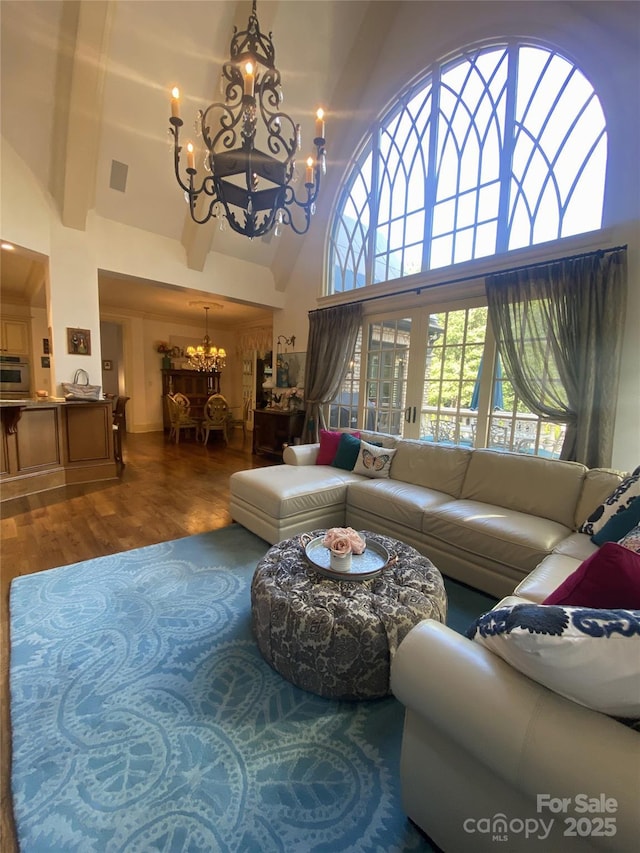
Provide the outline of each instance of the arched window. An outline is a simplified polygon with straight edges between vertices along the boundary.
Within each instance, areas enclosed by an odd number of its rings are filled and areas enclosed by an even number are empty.
[[[421,81],[405,91],[372,130],[344,186],[333,221],[330,240],[328,293],[340,293],[364,286],[597,229],[601,226],[607,154],[607,137],[603,110],[591,84],[574,64],[553,50],[518,41],[477,49],[435,67]]]

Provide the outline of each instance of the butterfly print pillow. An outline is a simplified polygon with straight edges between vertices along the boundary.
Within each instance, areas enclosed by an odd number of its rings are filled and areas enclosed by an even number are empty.
[[[392,461],[397,449],[379,447],[362,440],[357,460],[353,470],[356,473],[372,478],[389,478]]]

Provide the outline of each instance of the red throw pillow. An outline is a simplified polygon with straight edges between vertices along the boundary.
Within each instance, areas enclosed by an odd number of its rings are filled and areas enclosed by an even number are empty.
[[[640,555],[614,542],[608,542],[586,560],[555,590],[541,603],[549,605],[583,606],[593,608],[640,609]]]
[[[344,433],[338,431],[320,430],[320,446],[316,462],[317,465],[331,465],[335,457],[341,437]],[[356,437],[360,436],[359,431],[352,434]]]

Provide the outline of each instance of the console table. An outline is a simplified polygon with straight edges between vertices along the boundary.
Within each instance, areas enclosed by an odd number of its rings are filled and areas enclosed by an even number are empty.
[[[295,439],[302,435],[305,415],[304,411],[285,411],[273,409],[254,409],[253,454],[264,453],[282,457],[285,444],[293,444]]]

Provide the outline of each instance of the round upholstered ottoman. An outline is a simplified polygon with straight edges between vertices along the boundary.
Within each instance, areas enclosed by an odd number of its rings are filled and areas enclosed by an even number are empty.
[[[390,554],[390,562],[379,574],[367,580],[335,580],[316,571],[307,559],[300,537],[284,540],[271,548],[257,566],[251,585],[252,626],[261,654],[270,665],[285,678],[302,689],[330,698],[356,700],[388,696],[390,662],[399,644],[412,627],[425,618],[446,621],[447,601],[442,576],[430,560],[411,547],[388,536],[362,531],[367,538],[384,546]],[[325,534],[323,529],[307,534],[307,539]]]

